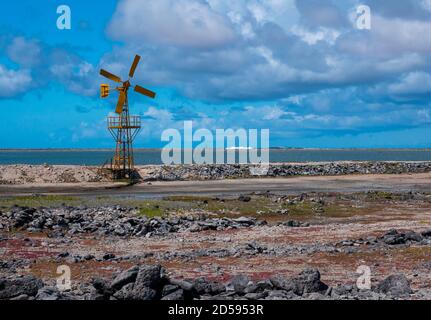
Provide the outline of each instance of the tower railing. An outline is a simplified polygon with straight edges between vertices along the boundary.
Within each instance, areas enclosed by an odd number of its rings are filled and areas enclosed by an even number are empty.
[[[111,162],[111,168],[114,179],[121,179],[126,177],[130,178],[133,173],[134,167],[134,160],[132,144],[141,127],[141,116],[129,116],[127,108],[124,108],[123,113],[118,116],[109,116],[107,119],[107,123],[109,131],[116,142],[116,150]]]
[[[111,129],[140,129],[141,127],[141,117],[139,116],[131,116],[127,117],[115,116],[111,116],[107,118],[108,124],[108,128]]]

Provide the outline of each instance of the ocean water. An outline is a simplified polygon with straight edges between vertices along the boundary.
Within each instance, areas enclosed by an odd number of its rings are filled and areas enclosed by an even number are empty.
[[[270,149],[270,162],[276,163],[279,162],[297,162],[301,163],[312,162],[343,161],[431,161],[431,149]],[[73,165],[92,165],[99,166],[109,162],[113,155],[113,151],[105,150],[0,150],[0,164],[31,164],[35,165],[40,164]],[[161,149],[140,149],[135,151],[135,162],[137,165],[150,164],[161,164]],[[238,150],[236,153],[236,160],[238,163]]]

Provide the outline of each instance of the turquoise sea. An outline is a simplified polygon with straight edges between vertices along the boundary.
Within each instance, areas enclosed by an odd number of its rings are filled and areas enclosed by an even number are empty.
[[[431,149],[271,149],[269,154],[270,158],[270,162],[316,162],[339,161],[431,161]],[[83,150],[0,150],[0,164],[45,164],[68,165],[102,165],[112,157],[112,150]],[[135,161],[137,165],[148,164],[161,164],[161,149],[140,149],[135,151]]]

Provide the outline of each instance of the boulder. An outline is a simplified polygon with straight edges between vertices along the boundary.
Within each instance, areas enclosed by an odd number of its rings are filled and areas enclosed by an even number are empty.
[[[154,300],[159,296],[158,292],[161,292],[165,281],[162,267],[159,265],[149,266],[151,265],[144,265],[139,267],[139,271],[138,271],[131,295],[133,300]]]
[[[51,287],[47,286],[40,289],[39,290],[36,296],[36,300],[41,300],[52,301],[59,300],[61,296],[61,295],[57,288],[55,287]]]
[[[110,253],[106,253],[108,254],[103,255],[102,259],[106,261],[109,260],[111,260],[115,258],[115,255]]]
[[[231,220],[233,221],[240,224],[250,226],[254,225],[256,222],[257,221],[253,218],[241,217],[234,219]]]
[[[162,282],[163,278],[162,277],[163,270],[161,266],[159,265],[149,266],[151,265],[144,265],[140,267],[136,277],[135,286],[154,288],[155,289],[159,287]]]
[[[266,296],[265,300],[291,300],[300,298],[295,294],[296,293],[290,291],[290,292],[283,290],[274,290],[269,292],[267,298]]]
[[[281,225],[294,228],[305,227],[309,227],[310,225],[309,223],[305,223],[298,221],[292,220],[288,220],[290,221],[287,221],[279,223],[279,225]]]
[[[118,300],[136,300],[133,293],[134,285],[133,283],[129,283],[125,285],[119,290],[113,294],[113,297]]]
[[[386,278],[380,282],[377,286],[377,291],[382,293],[389,294],[396,296],[406,295],[412,293],[409,280],[407,278],[404,274],[395,274]]]
[[[183,289],[179,289],[161,298],[161,300],[179,301],[184,300],[184,298],[185,298]]]
[[[194,285],[192,282],[184,280],[174,279],[170,279],[169,282],[174,285],[178,286],[185,291],[193,291],[194,289]]]
[[[239,201],[244,202],[249,202],[251,201],[251,197],[246,195],[240,195],[238,199]]]
[[[33,215],[36,210],[37,209],[31,208],[22,208],[22,210],[18,212],[14,215],[14,221],[15,219],[14,226],[16,228],[21,228],[23,227],[32,220]]]
[[[103,299],[107,299],[113,292],[111,287],[111,283],[104,279],[97,278],[92,280],[92,284],[96,291],[97,295],[101,297]]]
[[[431,238],[431,229],[429,230],[424,231],[420,234],[424,237],[427,238]]]
[[[131,300],[155,300],[157,297],[157,291],[153,289],[148,287],[142,286],[142,284],[135,285],[133,288]]]
[[[138,265],[133,267],[121,273],[116,277],[114,279],[111,283],[111,288],[114,290],[118,290],[120,289],[127,284],[132,283],[136,280],[138,273],[139,269]]]
[[[320,293],[316,292],[313,292],[308,294],[305,296],[306,301],[307,300],[328,300],[328,297]]]
[[[268,291],[273,289],[273,286],[270,280],[264,280],[260,281],[256,282],[258,283],[253,284],[253,291],[248,291],[251,292],[259,292]]]
[[[178,290],[179,288],[180,290],[180,287],[176,285],[169,284],[164,286],[162,292],[162,296],[166,296],[173,292]]]
[[[31,298],[27,295],[25,294],[21,294],[23,295],[20,295],[16,297],[10,299],[10,300],[17,301],[23,301],[28,300]]]
[[[206,279],[202,278],[198,278],[194,281],[193,286],[197,294],[201,295],[206,294],[215,295],[225,291],[226,289],[224,285],[220,283],[212,282],[206,280]]]
[[[312,268],[308,268],[301,272],[298,277],[294,279],[298,286],[300,295],[307,293],[319,292],[320,293],[325,292],[329,287],[320,280],[320,272],[316,269]]]
[[[288,279],[282,276],[278,275],[271,277],[270,280],[271,284],[277,289],[284,290],[288,292],[292,292],[298,295],[303,293],[301,292],[297,282],[291,279]]]
[[[43,282],[39,279],[32,276],[24,276],[24,277],[11,280],[7,279],[0,279],[0,299],[8,299],[16,297],[21,295],[34,296],[38,293],[39,289],[43,288]]]
[[[405,239],[411,241],[415,242],[419,242],[423,240],[423,236],[421,234],[411,231],[410,231],[405,234]]]
[[[257,300],[265,298],[268,294],[268,292],[259,292],[255,293],[247,293],[244,297],[249,300]]]
[[[383,242],[389,245],[396,245],[403,244],[407,241],[405,235],[406,234],[399,234],[397,230],[393,229],[386,233],[382,238]]]
[[[250,281],[249,277],[244,275],[235,275],[230,281],[228,285],[228,288],[232,290],[236,293],[240,294],[244,294],[244,292]]]

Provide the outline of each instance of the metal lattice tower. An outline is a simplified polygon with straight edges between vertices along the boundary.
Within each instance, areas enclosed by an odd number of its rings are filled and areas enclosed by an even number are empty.
[[[141,127],[141,120],[140,116],[130,116],[129,112],[128,95],[129,88],[132,87],[130,80],[133,76],[140,59],[140,56],[137,55],[134,60],[129,73],[129,80],[123,81],[118,77],[113,74],[101,69],[100,74],[109,79],[116,82],[121,83],[121,86],[116,87],[115,90],[119,91],[119,97],[115,111],[119,116],[108,116],[108,129],[116,142],[116,147],[114,156],[111,161],[111,169],[114,179],[118,179],[131,178],[134,171],[134,165],[133,142]],[[155,98],[155,93],[140,86],[136,85],[133,90],[151,98]],[[103,99],[109,95],[109,86],[106,84],[101,84],[101,95]]]
[[[114,173],[114,177],[120,179],[130,177],[134,169],[134,165],[133,142],[136,136],[139,132],[141,128],[141,118],[138,116],[130,116],[128,111],[127,98],[121,115],[114,117],[108,117],[108,128],[116,143],[115,153],[111,165],[111,169]]]

